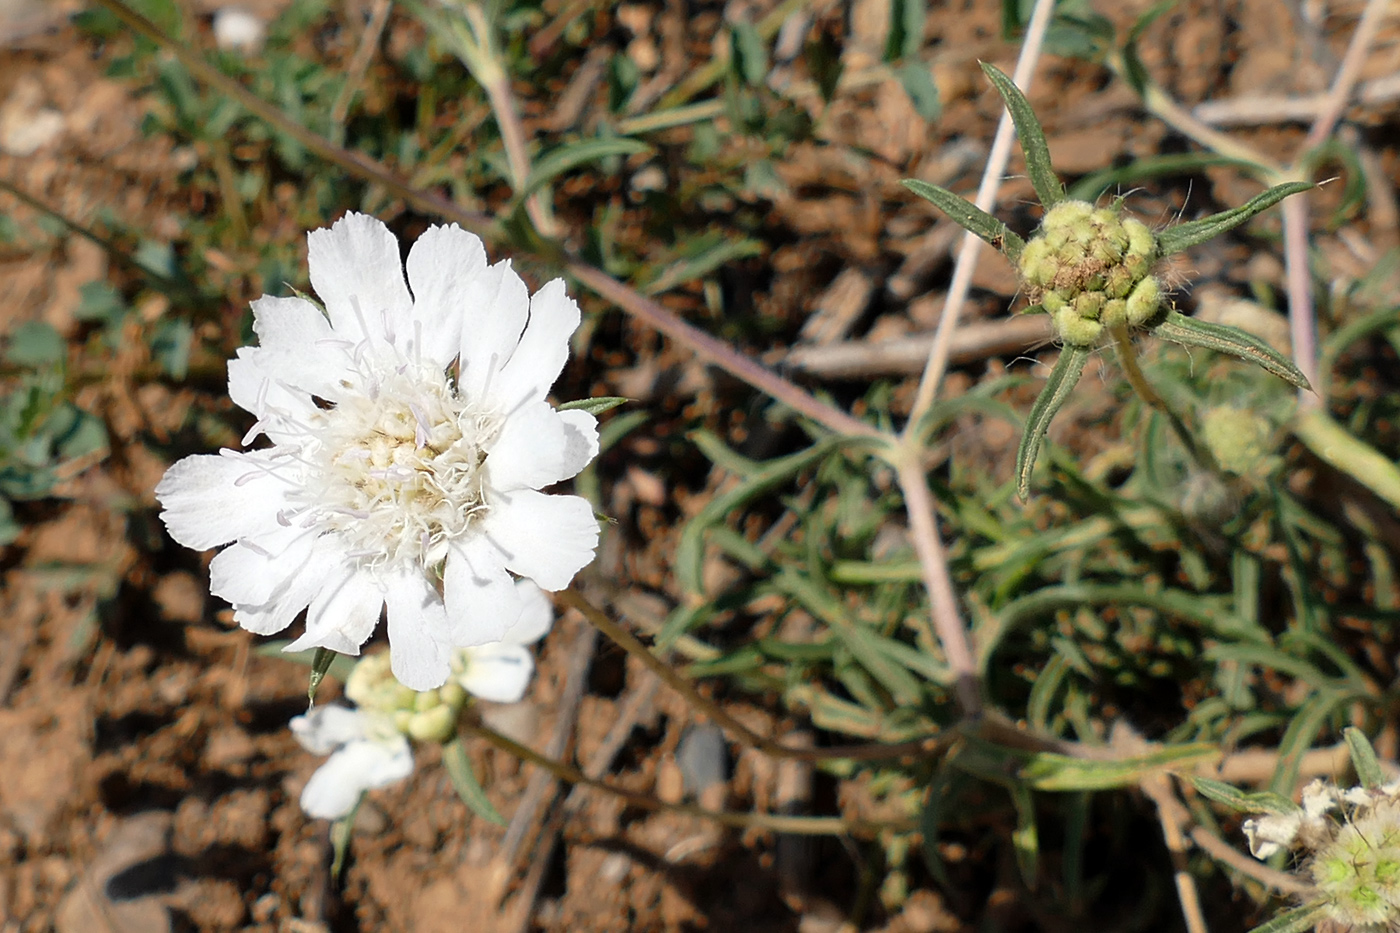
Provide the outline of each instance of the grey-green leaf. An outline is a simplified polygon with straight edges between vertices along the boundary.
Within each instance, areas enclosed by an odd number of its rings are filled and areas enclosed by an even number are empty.
[[[652,147],[640,141],[625,137],[604,137],[564,144],[548,152],[535,161],[529,176],[515,195],[517,201],[526,197],[564,173],[574,168],[609,157],[628,156],[652,151]]]
[[[1028,496],[1031,476],[1044,436],[1053,417],[1067,400],[1071,391],[1079,380],[1090,355],[1090,347],[1066,346],[1051,373],[1045,386],[1033,405],[1028,417],[1017,455],[1017,470],[1018,493],[1023,502]]]
[[[312,662],[312,669],[309,679],[307,692],[309,705],[314,706],[314,699],[320,684],[338,657],[338,652],[324,647],[316,647]]]
[[[946,189],[915,179],[907,179],[902,182],[906,188],[934,204],[955,222],[1006,255],[1013,262],[1017,262],[1026,242],[1003,223],[966,200]]]
[[[1162,322],[1153,328],[1152,332],[1159,337],[1187,346],[1196,346],[1228,354],[1255,364],[1301,389],[1313,389],[1306,377],[1292,362],[1261,340],[1238,328],[1202,321],[1170,310]]]
[[[558,411],[582,410],[596,416],[606,412],[629,402],[631,399],[624,397],[615,397],[604,396],[579,399],[563,403],[556,407]]]
[[[443,745],[442,753],[443,761],[454,788],[463,802],[472,812],[491,823],[502,826],[506,825],[506,821],[490,802],[475,775],[460,738],[454,738]]]
[[[1385,776],[1380,766],[1374,750],[1364,733],[1354,727],[1347,727],[1344,731],[1344,736],[1354,769],[1363,786],[1369,789],[1377,789],[1385,783]]]
[[[1188,776],[1191,782],[1199,793],[1238,812],[1252,814],[1264,813],[1279,815],[1291,814],[1299,811],[1299,806],[1281,795],[1268,792],[1247,793],[1229,784],[1213,779],[1196,776]]]
[[[1063,187],[1053,168],[1043,131],[1028,101],[1010,78],[994,66],[983,62],[980,67],[992,82],[1003,99],[1015,125],[1026,162],[1028,174],[1043,208],[1048,209],[1066,198]]]
[[[1165,230],[1158,235],[1159,251],[1160,256],[1168,256],[1209,240],[1240,225],[1288,196],[1313,188],[1313,183],[1298,181],[1279,185],[1269,189],[1242,205],[1199,220],[1183,223]]]

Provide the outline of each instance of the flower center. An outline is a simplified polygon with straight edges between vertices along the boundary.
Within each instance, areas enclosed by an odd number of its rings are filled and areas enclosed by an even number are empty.
[[[319,524],[346,539],[352,555],[371,566],[410,560],[429,568],[445,558],[448,542],[459,536],[488,508],[483,489],[483,469],[489,445],[499,433],[502,418],[464,403],[443,372],[409,364],[364,374],[362,387],[334,407],[319,412],[309,430],[317,442],[308,452],[307,510]]]

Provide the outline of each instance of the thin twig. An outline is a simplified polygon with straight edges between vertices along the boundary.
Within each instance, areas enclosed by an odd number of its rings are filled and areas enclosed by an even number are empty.
[[[714,810],[692,805],[667,803],[649,795],[638,794],[604,781],[590,778],[574,767],[543,755],[481,724],[467,721],[461,726],[465,733],[482,738],[494,746],[527,762],[548,770],[561,781],[596,789],[624,800],[628,805],[649,810],[658,810],[706,819],[737,828],[755,828],[800,835],[825,835],[868,834],[886,830],[907,830],[913,828],[914,820],[878,821],[848,821],[838,817],[797,817],[751,812],[746,813]]]
[[[800,345],[790,350],[785,362],[788,367],[820,378],[837,379],[867,379],[878,376],[915,374],[922,371],[932,346],[933,334],[921,333],[883,341],[858,340],[823,346]],[[954,364],[976,361],[998,356],[1019,354],[1038,343],[1046,343],[1053,335],[1049,315],[1031,314],[991,321],[966,323],[953,334],[948,359]]]
[[[1305,192],[1283,202],[1284,245],[1292,353],[1295,364],[1313,387],[1324,384],[1319,377],[1315,311],[1308,257],[1308,200]],[[1305,140],[1299,162],[1331,135],[1352,92],[1384,12],[1388,6],[1388,0],[1369,0],[1350,42],[1347,51],[1329,92],[1326,105],[1316,119]],[[1298,395],[1300,412],[1319,408],[1325,402],[1320,394],[1300,389]]]
[[[1155,803],[1165,842],[1170,852],[1179,902],[1188,933],[1208,933],[1195,880],[1190,871],[1187,856],[1187,844],[1182,831],[1192,821],[1189,812],[1175,797],[1170,780],[1165,774],[1158,772],[1144,778],[1140,783],[1141,789]]]
[[[957,327],[971,284],[982,241],[972,233],[965,233],[960,247],[948,293],[905,431],[906,437],[919,430],[919,425],[935,399],[948,363],[953,333]],[[995,205],[1014,139],[1014,128],[1009,111],[1003,110],[974,203],[983,211],[990,212]],[[1029,21],[1013,76],[1013,82],[1024,91],[1028,88],[1042,48],[1054,6],[1053,0],[1037,0]]]
[[[359,45],[347,69],[346,78],[333,104],[330,115],[330,138],[338,144],[343,143],[345,124],[350,106],[364,79],[387,22],[393,0],[374,0],[370,18],[361,37]]]
[[[554,759],[562,758],[574,733],[581,701],[586,691],[588,670],[596,649],[597,629],[585,623],[570,647],[564,687],[556,705],[558,716],[544,753]],[[499,864],[508,867],[514,863],[517,853],[546,798],[555,792],[557,784],[553,775],[541,769],[532,774],[495,856]]]
[[[559,834],[570,819],[580,811],[592,789],[576,785],[560,807],[556,808],[545,825],[530,861],[530,866],[510,909],[502,918],[497,933],[524,933],[528,929],[535,902],[546,871],[551,862]],[[594,780],[601,780],[625,745],[633,729],[645,711],[649,709],[661,681],[654,675],[644,671],[618,708],[615,720],[601,744],[583,768],[583,773]]]
[[[1197,826],[1190,831],[1190,837],[1197,846],[1212,857],[1262,884],[1286,894],[1306,896],[1315,892],[1311,886],[1292,874],[1274,869],[1244,854],[1204,827]]]

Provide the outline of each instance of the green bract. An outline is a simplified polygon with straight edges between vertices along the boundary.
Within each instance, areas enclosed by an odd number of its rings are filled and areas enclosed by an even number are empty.
[[[1121,347],[1131,329],[1146,330],[1173,342],[1222,352],[1253,363],[1304,390],[1312,387],[1293,363],[1256,338],[1236,328],[1199,321],[1172,310],[1163,300],[1167,288],[1151,271],[1160,260],[1233,229],[1289,195],[1314,187],[1308,182],[1293,182],[1273,187],[1239,207],[1155,233],[1139,220],[1125,216],[1121,199],[1104,208],[1067,198],[1052,168],[1044,134],[1026,98],[1005,74],[985,62],[981,67],[1002,96],[1020,137],[1029,176],[1045,212],[1041,227],[1026,241],[992,216],[945,189],[916,180],[904,181],[908,188],[936,205],[956,222],[1000,251],[1015,265],[1033,311],[1049,313],[1064,350],[1027,421],[1017,457],[1018,492],[1025,499],[1032,470],[1047,427],[1082,374],[1089,352],[1109,336],[1119,337]]]

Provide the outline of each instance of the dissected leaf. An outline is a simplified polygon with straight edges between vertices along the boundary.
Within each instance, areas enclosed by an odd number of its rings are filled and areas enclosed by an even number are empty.
[[[1090,354],[1089,347],[1067,346],[1063,350],[1045,385],[1030,411],[1018,450],[1016,470],[1019,496],[1024,501],[1028,495],[1031,475],[1045,434],[1052,419],[1065,402],[1081,376]]]
[[[1018,259],[1025,245],[1024,240],[996,218],[948,190],[916,179],[907,179],[902,182],[906,188],[931,202],[961,226],[1003,253],[1013,262]]]
[[[1312,386],[1302,372],[1289,360],[1260,339],[1240,329],[1232,326],[1210,323],[1170,310],[1162,322],[1151,329],[1159,337],[1187,346],[1195,346],[1228,354],[1255,364],[1299,388],[1311,390]]]
[[[1027,166],[1027,172],[1043,207],[1048,209],[1066,198],[1064,188],[1052,167],[1050,155],[1041,126],[1028,101],[1010,78],[994,66],[984,62],[980,66],[1001,95],[1016,127]]]
[[[1158,233],[1159,252],[1161,256],[1169,256],[1214,238],[1237,227],[1290,195],[1302,192],[1315,187],[1311,182],[1295,181],[1276,186],[1269,189],[1242,205],[1205,218],[1180,224]]]

